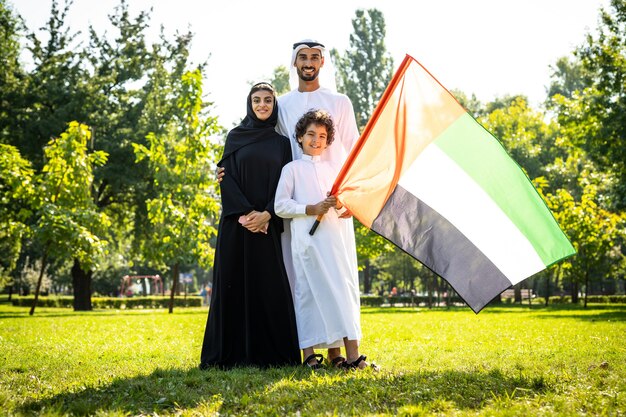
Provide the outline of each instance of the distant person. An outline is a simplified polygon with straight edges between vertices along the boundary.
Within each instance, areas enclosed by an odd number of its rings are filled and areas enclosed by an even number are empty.
[[[267,83],[259,83],[252,87],[247,98],[247,114],[240,124],[228,133],[222,157],[218,165],[225,168],[225,175],[220,183],[222,207],[216,246],[211,303],[202,347],[200,369],[214,366],[225,368],[250,365],[264,367],[301,364],[291,290],[283,263],[280,237],[284,222],[274,213],[274,196],[282,167],[292,160],[289,140],[275,131],[278,116],[277,103],[273,87]]]
[[[203,285],[199,295],[202,297],[202,305],[205,306],[209,304],[210,300],[211,288],[207,285]]]

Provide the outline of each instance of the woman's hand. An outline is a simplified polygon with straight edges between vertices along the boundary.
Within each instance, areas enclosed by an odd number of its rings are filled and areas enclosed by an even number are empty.
[[[242,224],[250,231],[254,233],[267,233],[268,225],[271,218],[271,214],[267,211],[260,212],[256,211],[252,211],[246,215],[246,223]]]
[[[218,183],[220,183],[222,180],[225,174],[225,168],[223,167],[218,167],[216,173],[216,178]]]

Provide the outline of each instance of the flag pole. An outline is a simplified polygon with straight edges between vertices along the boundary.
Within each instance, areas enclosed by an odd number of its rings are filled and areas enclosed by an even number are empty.
[[[321,215],[318,215],[314,223],[309,232],[309,236],[310,234],[312,236],[315,232],[323,216],[323,214],[319,214]]]

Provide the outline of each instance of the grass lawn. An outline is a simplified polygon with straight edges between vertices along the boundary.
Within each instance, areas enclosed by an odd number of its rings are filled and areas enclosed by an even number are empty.
[[[347,372],[330,370],[314,373],[299,366],[267,370],[245,368],[229,371],[196,369],[207,315],[207,308],[148,311],[97,311],[77,314],[70,310],[38,308],[31,318],[27,309],[0,304],[0,416],[40,415],[51,416],[79,415],[118,416],[134,415],[229,416],[277,415],[312,416],[340,415],[377,416],[395,415],[410,416],[439,415],[470,416],[626,416],[626,305],[579,307],[488,307],[476,316],[470,309],[362,308],[362,323],[364,334],[361,350],[382,367],[382,372]]]

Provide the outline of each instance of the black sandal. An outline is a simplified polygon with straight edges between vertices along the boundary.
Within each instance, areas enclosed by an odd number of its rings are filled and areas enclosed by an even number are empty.
[[[364,355],[360,355],[356,360],[350,363],[349,364],[346,360],[342,365],[345,369],[356,370],[362,370],[359,366],[360,363],[365,361],[368,358]],[[374,363],[372,363],[368,366],[373,369],[372,370],[377,372],[380,371],[380,367]],[[365,369],[367,368],[362,368]]]
[[[334,368],[343,368],[345,363],[347,362],[347,359],[344,357],[340,355],[331,360],[331,366]]]
[[[323,367],[322,363],[324,359],[322,354],[311,354],[304,360],[303,365],[308,367],[313,370],[318,370],[322,368]],[[317,360],[317,363],[313,364],[308,363],[313,360]]]

